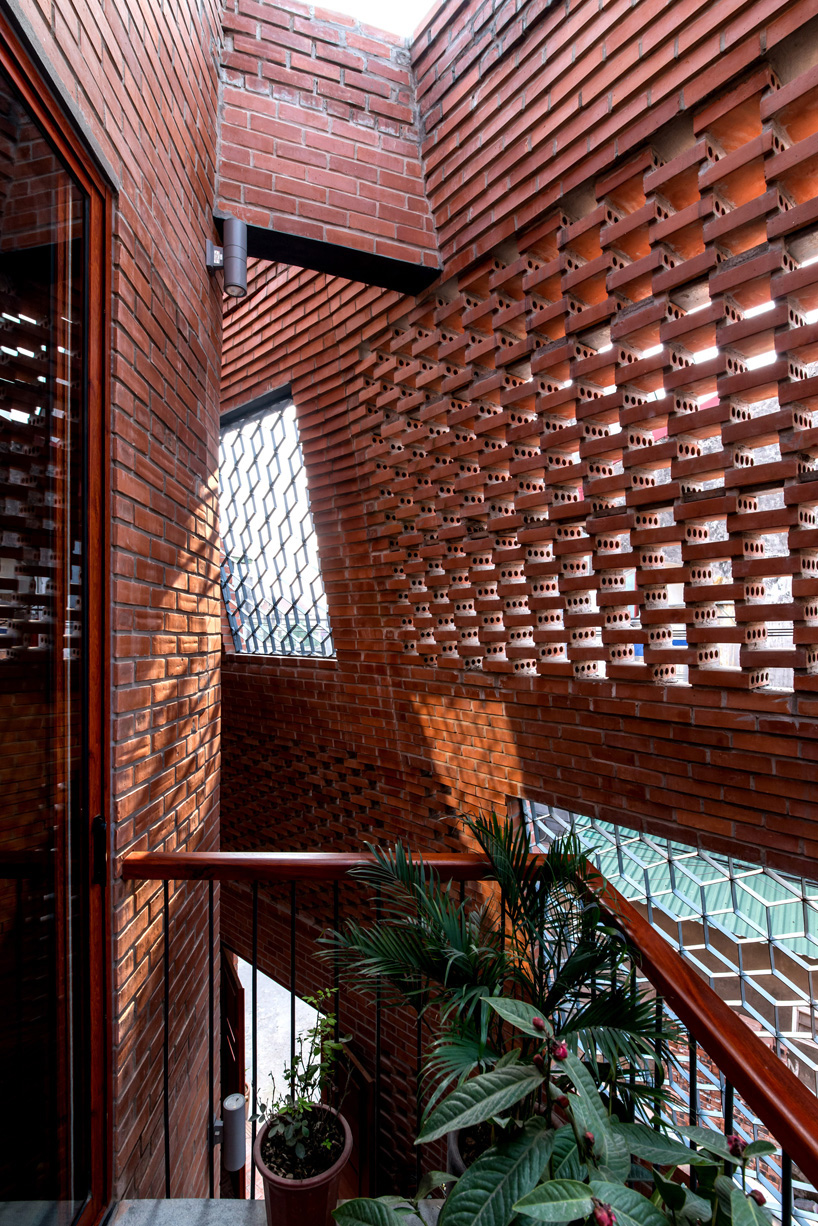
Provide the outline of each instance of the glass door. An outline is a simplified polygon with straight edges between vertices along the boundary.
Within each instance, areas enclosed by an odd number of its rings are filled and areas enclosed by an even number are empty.
[[[13,82],[0,72],[0,1002],[0,1058],[6,1107],[0,1116],[0,1222],[13,1221],[18,1226],[71,1225],[93,1201],[95,1091],[92,1010],[99,984],[92,987],[95,912],[91,832],[92,806],[100,804],[88,769],[98,758],[89,736],[95,722],[88,682],[90,655],[99,633],[89,601],[89,511],[88,314],[88,195],[71,175]]]

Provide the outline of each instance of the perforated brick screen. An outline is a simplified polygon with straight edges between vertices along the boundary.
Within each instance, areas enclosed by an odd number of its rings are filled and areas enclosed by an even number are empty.
[[[392,567],[391,587],[407,655],[425,662],[498,672],[723,687],[813,690],[818,686],[818,551],[814,408],[818,391],[818,214],[807,162],[814,144],[813,72],[780,89],[773,69],[762,64],[739,88],[697,112],[688,139],[673,143],[668,134],[561,205],[541,223],[455,279],[373,339],[360,398],[369,405],[372,465],[382,519],[380,560]]]

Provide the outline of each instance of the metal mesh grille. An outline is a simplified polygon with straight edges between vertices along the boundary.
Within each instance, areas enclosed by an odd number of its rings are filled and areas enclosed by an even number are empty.
[[[294,406],[291,401],[260,409],[222,428],[220,456],[220,507],[223,556],[221,571],[222,590],[235,648],[238,652],[283,655],[335,655],[323,583]]]
[[[646,915],[649,921],[742,1017],[812,1091],[818,1093],[818,1045],[816,1031],[816,978],[818,974],[818,884],[793,878],[730,857],[713,855],[666,839],[655,838],[551,806],[522,802],[534,845],[543,850],[554,837],[572,829],[603,876]],[[664,1071],[671,1101],[663,1111],[669,1124],[697,1123],[720,1132],[733,1131],[748,1141],[771,1138],[756,1115],[725,1080],[724,1075],[701,1047],[689,1042],[678,1045],[675,1062]],[[794,1169],[794,1216],[801,1223],[818,1226],[818,1192]],[[754,1163],[754,1183],[780,1208],[782,1179],[781,1158],[773,1158]]]

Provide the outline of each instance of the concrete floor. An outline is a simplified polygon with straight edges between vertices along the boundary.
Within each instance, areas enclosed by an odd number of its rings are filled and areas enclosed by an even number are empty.
[[[109,1226],[266,1226],[266,1216],[264,1202],[244,1200],[223,1200],[172,1199],[168,1200],[137,1200],[120,1202],[110,1220]]]
[[[267,1226],[264,1202],[244,1200],[171,1200],[124,1201],[119,1204],[111,1220],[110,1226]],[[413,1216],[402,1219],[406,1226],[435,1226],[442,1202],[427,1201],[421,1207],[421,1217]],[[303,1226],[317,1226],[306,1221]]]
[[[0,1202],[0,1226],[70,1226],[76,1214],[81,1207],[81,1202],[31,1201],[14,1201]]]

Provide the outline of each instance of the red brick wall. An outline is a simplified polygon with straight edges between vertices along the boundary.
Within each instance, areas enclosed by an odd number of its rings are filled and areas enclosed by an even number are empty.
[[[214,0],[205,3],[76,5],[68,0],[22,0],[18,5],[123,186],[114,207],[110,409],[110,611],[112,697],[111,814],[115,855],[133,848],[211,847],[217,844],[219,610],[217,580],[215,483],[221,294],[203,267],[204,242],[212,232],[217,129],[219,10]],[[160,889],[114,883],[111,893],[113,936],[113,1106],[115,1194],[154,1197],[163,1189],[161,1022],[162,985]],[[171,1021],[173,1195],[206,1195],[207,1058],[205,1021],[207,1000],[204,892],[193,887],[171,891],[173,973]]]
[[[537,0],[524,4],[447,0],[436,9],[411,46],[424,141],[422,148],[427,185],[444,265],[455,272],[542,215],[543,210],[641,144],[682,110],[690,110],[718,85],[743,70],[815,16],[811,0],[667,0],[658,4],[618,0],[600,5],[581,3],[569,6]],[[791,66],[809,51],[790,43],[787,50]]]
[[[408,50],[400,37],[361,25],[356,19],[288,0],[284,3],[259,3],[255,0],[227,0],[224,16],[225,47],[223,55],[218,207],[253,224],[283,232],[433,267],[437,266],[437,246],[422,175]]]
[[[768,464],[772,401],[804,403],[804,422],[775,418],[781,448],[812,453],[811,416],[810,371],[777,364],[756,375],[745,361],[790,328],[787,320],[730,333],[715,364],[687,362],[739,312],[766,299],[811,303],[809,265],[789,290],[786,261],[812,245],[808,142],[814,129],[815,32],[798,4],[774,15],[757,3],[742,6],[742,24],[721,29],[728,56],[691,21],[691,12],[713,24],[713,6],[673,6],[651,23],[637,5],[652,56],[621,56],[611,108],[618,144],[599,143],[604,129],[578,99],[578,79],[594,79],[601,36],[591,37],[597,6],[581,5],[563,31],[564,9],[521,15],[533,28],[575,33],[574,122],[560,109],[525,120],[564,153],[561,210],[540,193],[536,224],[490,214],[507,206],[503,183],[472,185],[472,209],[494,246],[477,264],[468,229],[458,234],[443,283],[418,302],[309,274],[259,270],[248,302],[231,308],[225,333],[224,408],[291,380],[299,415],[338,656],[336,664],[226,657],[225,845],[261,826],[260,846],[351,846],[361,838],[357,823],[389,837],[429,813],[504,804],[508,795],[550,801],[800,873],[818,851],[811,794],[816,748],[811,654],[814,622],[810,524],[768,511],[811,498],[806,464],[748,471],[746,450]],[[795,693],[765,690],[754,628],[777,617],[794,619],[796,646],[769,662],[794,667]],[[516,93],[497,91],[524,45],[512,42],[484,72],[501,102],[497,124],[513,133]],[[722,101],[699,105],[704,93],[758,60],[763,42],[773,62]],[[740,644],[741,670],[709,669],[708,641]],[[696,635],[721,595],[735,601],[735,625]],[[688,618],[688,647],[662,649],[657,632]],[[699,295],[706,307],[697,340],[682,317]],[[642,629],[627,632],[616,612],[642,605]],[[690,669],[691,684],[669,684],[664,661]],[[428,828],[428,842],[455,838],[446,817]],[[664,612],[674,584],[688,585],[675,618]],[[666,39],[680,20],[696,54]],[[660,331],[659,316],[686,333],[682,344]],[[458,26],[435,42],[442,66]],[[667,96],[666,81],[674,82],[673,110],[646,101]],[[782,602],[781,576],[792,579],[792,596]],[[642,355],[663,342],[655,367]],[[634,636],[645,654],[628,656]],[[462,145],[467,122],[450,135]],[[758,246],[765,268],[750,262]]]
[[[585,4],[573,6],[444,5],[412,50],[424,127],[427,184],[447,266],[439,286],[418,300],[284,268],[255,268],[248,301],[231,305],[226,318],[222,406],[227,409],[290,381],[297,407],[338,660],[224,656],[223,848],[348,849],[401,836],[424,848],[458,847],[457,811],[497,808],[525,795],[799,874],[818,857],[813,791],[816,758],[814,529],[811,525],[815,335],[803,312],[813,309],[815,237],[816,34],[807,4]],[[763,632],[776,618],[793,622],[793,645],[766,662],[793,670],[790,690],[765,686]],[[286,981],[281,919],[261,916],[266,966]],[[227,894],[223,930],[247,948],[247,898]],[[386,1139],[405,1140],[399,1098],[385,1099]],[[310,936],[302,932],[301,991],[311,981]],[[408,1084],[413,1063],[406,1040],[396,1056]],[[298,907],[320,927],[326,905]],[[672,646],[672,625],[686,625],[686,644]],[[770,350],[774,362],[755,370],[751,359]],[[770,313],[744,315],[769,300]],[[718,356],[693,361],[718,343]]]

